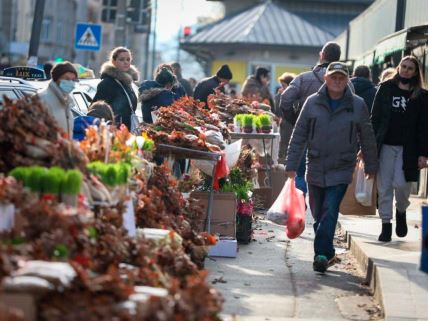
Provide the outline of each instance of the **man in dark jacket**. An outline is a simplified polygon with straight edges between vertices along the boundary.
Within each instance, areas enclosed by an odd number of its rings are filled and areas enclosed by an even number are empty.
[[[348,185],[352,180],[358,150],[360,145],[364,156],[366,176],[374,177],[378,166],[376,143],[367,108],[363,100],[352,93],[348,86],[348,70],[345,64],[338,62],[333,62],[328,67],[324,77],[325,82],[317,92],[309,97],[304,104],[292,135],[287,154],[286,169],[288,177],[294,179],[306,146],[307,148],[307,179],[309,191],[309,203],[315,222],[313,226],[315,231],[314,249],[315,255],[313,266],[315,271],[324,273],[328,267],[335,263],[335,250],[333,244],[333,240],[338,217],[339,207]]]
[[[182,70],[181,65],[177,62],[172,62],[171,65],[173,72],[177,79],[184,89],[187,96],[193,96],[193,90],[188,80],[183,78],[182,75]]]
[[[355,94],[363,98],[370,112],[372,108],[374,98],[376,93],[376,89],[374,84],[370,79],[370,69],[365,65],[359,65],[354,69],[353,76],[351,80],[355,90]]]
[[[295,123],[299,115],[301,108],[308,97],[318,91],[324,81],[324,76],[326,69],[330,62],[337,61],[340,59],[341,49],[337,43],[331,42],[327,42],[319,53],[319,64],[310,71],[301,73],[296,77],[293,80],[287,88],[281,95],[280,104],[284,119],[294,126]],[[301,190],[306,194],[307,188],[304,176],[306,170],[304,161],[303,160],[297,171],[296,183],[296,187]]]
[[[206,103],[207,103],[208,96],[215,93],[215,89],[217,88],[224,93],[224,85],[228,83],[233,77],[232,73],[228,65],[226,64],[220,67],[214,76],[202,79],[196,86],[194,92],[194,98]]]

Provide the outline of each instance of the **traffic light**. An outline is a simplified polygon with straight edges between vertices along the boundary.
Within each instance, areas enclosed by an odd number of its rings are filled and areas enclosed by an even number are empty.
[[[115,21],[117,8],[117,4],[118,0],[103,0],[103,6],[101,18],[102,22],[110,23],[114,23]]]
[[[183,29],[183,34],[184,38],[186,38],[191,35],[191,27],[189,26],[185,26]]]

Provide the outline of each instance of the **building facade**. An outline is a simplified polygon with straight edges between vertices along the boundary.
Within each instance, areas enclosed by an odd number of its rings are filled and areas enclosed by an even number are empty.
[[[145,46],[148,35],[147,31],[143,32],[135,32],[135,25],[125,22],[125,29],[118,38],[115,21],[102,23],[101,19],[104,0],[45,0],[44,14],[40,36],[38,55],[38,63],[42,64],[47,61],[62,60],[68,60],[88,67],[94,70],[98,76],[101,64],[107,60],[109,53],[115,46],[119,45],[128,47],[132,50],[135,64],[140,71],[145,67]],[[32,28],[36,0],[2,0],[0,8],[0,66],[19,65],[26,65]],[[78,22],[102,24],[102,35],[100,52],[75,50],[75,29]],[[149,16],[149,25],[151,17]]]
[[[349,21],[357,16],[373,1],[369,0],[342,0],[338,1],[296,0],[270,1],[258,1],[254,0],[240,1],[224,0],[225,16],[222,20],[206,26],[190,37],[183,40],[180,44],[181,48],[197,57],[204,64],[206,75],[213,74],[221,64],[226,63],[230,65],[234,76],[232,82],[235,86],[239,90],[248,75],[253,73],[256,66],[261,65],[270,69],[272,75],[271,92],[279,85],[276,80],[284,71],[298,73],[309,69],[317,62],[319,51],[326,41],[332,40],[346,28]]]

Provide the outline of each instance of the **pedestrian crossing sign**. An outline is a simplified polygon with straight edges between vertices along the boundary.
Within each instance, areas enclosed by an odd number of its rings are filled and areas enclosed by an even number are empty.
[[[99,51],[101,47],[102,26],[98,24],[77,23],[76,27],[75,38],[75,49],[86,50]]]

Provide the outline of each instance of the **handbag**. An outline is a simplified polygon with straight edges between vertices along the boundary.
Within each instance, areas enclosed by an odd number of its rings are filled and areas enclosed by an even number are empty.
[[[134,134],[138,134],[138,130],[140,122],[139,121],[138,117],[135,113],[133,109],[131,100],[126,90],[122,84],[119,80],[115,79],[115,80],[122,88],[128,100],[129,106],[131,110],[130,123],[130,129],[129,127],[130,132]]]

